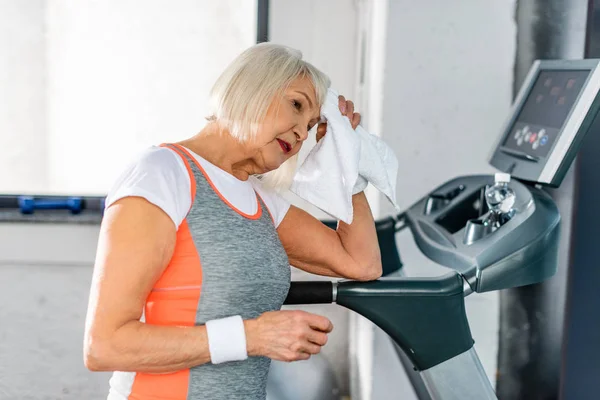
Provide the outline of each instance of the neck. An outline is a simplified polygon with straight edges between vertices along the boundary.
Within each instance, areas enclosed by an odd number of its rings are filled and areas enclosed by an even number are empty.
[[[229,132],[218,127],[216,123],[210,121],[196,136],[178,143],[188,148],[214,165],[243,181],[247,180],[249,176],[258,172],[253,161],[253,156],[256,151],[249,150],[247,146],[241,143],[229,134]]]

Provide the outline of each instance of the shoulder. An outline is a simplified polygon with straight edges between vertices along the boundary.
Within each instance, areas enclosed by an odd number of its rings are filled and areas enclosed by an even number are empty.
[[[106,199],[107,208],[119,199],[130,196],[142,197],[160,208],[170,216],[177,228],[185,217],[191,204],[190,178],[183,160],[179,155],[169,148],[152,146],[137,154],[116,180]]]
[[[174,151],[165,147],[151,146],[138,153],[123,171],[115,183],[115,187],[131,186],[140,186],[146,189],[167,189],[176,190],[177,186],[182,184],[190,186],[188,173],[183,159]]]
[[[180,167],[186,167],[181,157],[173,150],[166,147],[152,146],[145,149],[134,158],[133,163],[139,167],[159,171],[166,169],[179,172]]]

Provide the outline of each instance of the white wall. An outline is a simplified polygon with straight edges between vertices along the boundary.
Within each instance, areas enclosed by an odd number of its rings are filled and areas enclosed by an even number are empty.
[[[516,28],[513,18],[515,1],[498,0],[492,1],[466,0],[458,2],[437,1],[419,2],[404,0],[389,1],[384,78],[385,83],[382,130],[382,136],[396,151],[400,166],[397,195],[401,208],[405,209],[444,181],[460,175],[493,172],[486,160],[511,105]],[[498,292],[469,296],[466,300],[467,313],[478,352],[489,378],[495,383],[497,347],[498,315]],[[416,247],[408,232],[399,235],[399,246],[407,275],[415,276],[438,275],[446,272],[425,258]],[[380,357],[374,364],[372,399],[382,400],[400,398],[400,394],[381,371],[389,372],[395,360],[385,360]],[[392,208],[382,199],[381,209],[383,214],[392,213]],[[403,398],[412,399],[408,390]],[[381,340],[378,346],[388,346]]]
[[[398,155],[400,171],[418,171],[418,174],[399,173],[398,196],[401,208],[405,208],[439,184],[454,176],[493,171],[486,161],[511,104],[516,28],[513,19],[514,0],[498,0],[483,2],[477,0],[420,2],[399,0],[390,1],[385,73],[383,136],[395,149]]]
[[[150,1],[126,0],[86,1],[48,0],[48,68],[50,77],[48,91],[49,118],[48,129],[50,186],[55,191],[85,193],[102,193],[107,191],[119,172],[131,159],[133,153],[149,145],[184,139],[197,133],[204,125],[207,114],[206,99],[211,86],[225,66],[244,49],[256,42],[256,1],[238,0],[217,1],[206,0]]]
[[[308,0],[304,1],[286,0],[270,0],[269,33],[271,42],[287,45],[302,51],[305,59],[327,74],[332,82],[332,86],[347,98],[356,101],[357,90],[358,18],[356,0]],[[349,394],[349,369],[348,346],[349,312],[335,305],[318,305],[309,307],[285,307],[289,308],[299,308],[325,316],[331,320],[335,327],[329,338],[328,345],[324,347],[320,356],[325,358],[332,367],[342,394]],[[305,209],[319,219],[332,219],[323,212],[292,194],[285,195],[294,204]],[[292,280],[309,280],[320,279],[293,268]],[[315,138],[311,136],[303,146],[300,156],[300,163],[315,143]],[[315,362],[314,366],[306,363],[306,368],[318,368],[324,364]],[[310,385],[316,382],[305,382]],[[289,390],[294,390],[292,385]]]
[[[356,101],[357,89],[357,60],[358,19],[356,1],[352,0],[330,0],[326,1],[312,0],[299,1],[289,0],[271,0],[269,16],[269,38],[271,42],[286,45],[302,51],[304,59],[313,64],[329,76],[331,80],[331,86],[348,99]],[[287,198],[295,204],[304,208],[319,218],[330,218],[320,210],[292,194],[288,194]],[[300,153],[300,164],[316,142],[314,136],[309,136]]]
[[[177,140],[193,135],[203,127],[206,114],[206,97],[212,84],[224,66],[245,48],[253,44],[256,36],[256,1],[240,0],[209,1],[183,0],[168,2],[163,0],[137,1],[1,0],[0,5],[0,105],[0,193],[60,193],[105,194],[118,173],[137,151],[148,145]]]
[[[34,190],[45,190],[47,181],[45,148],[46,118],[46,104],[44,96],[46,80],[44,28],[44,0],[0,0],[0,7],[0,192],[24,193]]]

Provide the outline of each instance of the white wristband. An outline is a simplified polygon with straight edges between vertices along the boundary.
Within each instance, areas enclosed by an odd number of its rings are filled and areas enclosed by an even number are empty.
[[[246,338],[244,324],[240,315],[209,321],[205,324],[207,332],[209,348],[211,360],[212,364],[218,364],[230,361],[238,361],[247,359],[247,355]]]

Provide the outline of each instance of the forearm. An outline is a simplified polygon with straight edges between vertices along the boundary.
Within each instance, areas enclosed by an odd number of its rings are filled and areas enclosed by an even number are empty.
[[[130,371],[152,373],[169,373],[211,362],[207,328],[203,325],[190,327],[163,326],[147,324],[137,321],[130,321],[115,331],[110,337],[93,339],[86,339],[86,363],[90,369],[108,371]],[[249,334],[246,342],[248,355],[257,355],[257,345],[253,333],[252,320],[246,320],[244,324],[244,330]]]
[[[122,326],[109,336],[103,337],[94,337],[86,339],[86,365],[92,370],[115,371],[129,371],[153,373],[168,373],[210,362],[210,356],[206,326],[186,327],[162,326],[147,324],[137,321],[130,321]]]
[[[341,221],[338,223],[337,232],[343,247],[350,256],[355,262],[359,268],[363,269],[367,278],[377,279],[381,274],[382,267],[380,251],[373,216],[364,192],[360,192],[352,197],[354,215],[352,224],[347,224]]]
[[[364,281],[377,279],[381,276],[382,270],[380,252],[372,214],[364,193],[360,193],[353,196],[354,219],[351,225],[339,222],[336,230],[331,229],[305,211],[292,206],[278,228],[279,236],[286,251],[291,265],[313,274],[338,277]]]

